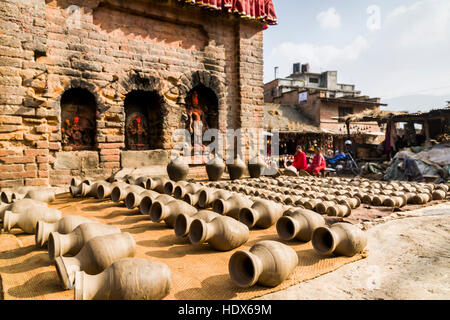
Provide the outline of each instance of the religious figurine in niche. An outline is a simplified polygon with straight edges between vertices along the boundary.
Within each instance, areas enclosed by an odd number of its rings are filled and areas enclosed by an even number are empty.
[[[138,113],[133,113],[127,120],[126,130],[128,143],[128,146],[130,149],[139,150],[145,149],[148,145],[147,140],[147,126],[146,121],[143,121],[143,116]]]
[[[197,136],[202,142],[204,132],[209,128],[206,118],[206,115],[203,109],[207,110],[207,106],[203,106],[203,108],[199,105],[199,101],[198,92],[194,91],[192,94],[191,102],[188,106],[187,112],[188,118],[188,129],[191,135],[192,140],[191,140],[194,145],[194,150],[200,150],[205,149],[205,145],[201,144],[202,145],[195,145],[196,141],[194,137]]]
[[[92,137],[94,133],[93,126],[90,121],[85,118],[81,118],[78,116],[74,116],[72,122],[68,119],[65,120],[64,127],[61,128],[62,139],[62,143],[65,147],[65,149],[73,150],[79,150],[89,148],[92,144],[93,140]]]

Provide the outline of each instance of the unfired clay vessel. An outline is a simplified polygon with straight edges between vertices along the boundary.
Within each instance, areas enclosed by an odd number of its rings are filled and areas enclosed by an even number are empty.
[[[256,200],[250,208],[242,208],[239,213],[239,220],[250,228],[256,226],[262,228],[268,228],[276,223],[278,219],[282,216],[285,210],[284,206],[269,200]]]
[[[113,263],[123,258],[133,257],[135,253],[136,245],[135,241],[129,232],[124,233],[120,233],[94,237],[85,244],[78,254],[73,257],[64,257],[60,256],[55,259],[55,265],[60,279],[64,289],[72,289],[75,279],[75,272],[82,271],[92,275],[98,274],[106,269]]]
[[[190,216],[194,215],[198,211],[196,208],[181,200],[177,200],[175,199],[165,204],[157,200],[153,202],[149,212],[150,217],[153,222],[159,222],[164,220],[167,226],[173,228],[177,217],[179,214],[183,213]]]
[[[125,204],[128,209],[133,209],[140,206],[141,203],[144,198],[145,197],[149,197],[150,199],[154,199],[161,195],[157,192],[152,190],[144,190],[146,191],[138,192],[129,192],[126,197],[125,200]]]
[[[99,199],[105,199],[110,198],[113,190],[116,186],[122,186],[126,187],[130,185],[122,181],[117,181],[119,182],[107,183],[108,182],[100,183],[97,187],[97,191],[96,198]]]
[[[187,193],[193,194],[200,190],[203,186],[199,184],[193,183],[188,183],[187,185],[183,186],[179,185],[175,186],[174,192],[173,194],[174,198],[182,200]]]
[[[66,234],[62,234],[58,232],[51,232],[48,241],[48,251],[50,260],[54,260],[55,257],[62,256],[68,253],[73,255],[77,254],[88,241],[95,237],[119,233],[122,231],[117,227],[99,223],[82,223],[71,232]]]
[[[242,196],[238,194],[234,194],[226,199],[216,199],[213,203],[212,207],[214,211],[222,215],[230,216],[235,219],[239,219],[239,213],[242,208],[246,207],[250,207],[253,205],[253,201],[248,198],[249,197]]]
[[[192,194],[190,193],[186,193],[183,199],[185,202],[193,206],[195,206],[198,204],[200,196],[200,194],[204,188],[201,188],[196,192]]]
[[[167,166],[167,172],[170,179],[176,182],[180,181],[185,180],[189,172],[189,166],[182,156],[178,156],[170,162]]]
[[[206,170],[208,177],[209,181],[219,181],[221,178],[224,172],[226,166],[224,162],[220,157],[216,156],[214,158],[209,161],[206,165]]]
[[[298,256],[294,249],[282,243],[269,240],[265,240],[257,243],[251,247],[249,251],[239,250],[234,253],[231,257],[228,265],[230,277],[235,284],[240,287],[249,287],[257,284],[269,287],[274,287],[285,281],[298,264]]]
[[[348,205],[344,203],[345,204],[337,204],[333,206],[327,208],[326,214],[330,216],[345,217],[349,216],[351,213],[351,209]]]
[[[40,201],[50,203],[48,202],[53,202],[55,199],[55,192],[51,189],[47,188],[43,188],[41,189],[35,189],[28,191],[24,198],[28,198]]]
[[[139,206],[140,213],[146,215],[150,213],[150,211],[152,204],[156,201],[161,202],[159,203],[165,204],[176,199],[171,196],[166,194],[159,194],[157,197],[149,196],[148,195],[143,197]]]
[[[180,181],[176,182],[174,181],[170,180],[166,182],[164,186],[164,193],[169,195],[173,195],[174,191],[177,186],[187,186],[185,185],[190,184],[186,181]]]
[[[249,174],[251,178],[258,178],[263,174],[263,170],[267,167],[267,165],[264,160],[260,155],[259,155],[254,158],[250,160],[248,164],[248,168]]]
[[[215,200],[220,199],[226,199],[233,195],[234,194],[230,192],[225,190],[209,188],[204,188],[200,193],[199,197],[198,204],[201,208],[206,208],[210,207]]]
[[[107,269],[96,275],[90,275],[83,271],[76,272],[75,279],[74,296],[75,300],[159,300],[168,295],[172,286],[171,273],[169,268],[165,263],[139,258],[124,258],[111,264]]]
[[[283,217],[279,218],[276,225],[278,236],[283,240],[291,240],[295,238],[301,241],[306,242],[310,241],[312,236],[313,231],[317,228],[321,226],[325,226],[325,219],[320,215],[310,210],[304,209],[299,209],[295,208],[287,211]]]
[[[148,189],[156,191],[162,194],[164,193],[164,185],[170,180],[166,177],[156,177],[151,180],[147,188]]]
[[[228,172],[231,180],[235,180],[240,179],[243,175],[246,168],[246,166],[245,164],[239,156],[234,159],[233,163],[227,164]]]
[[[111,199],[112,201],[117,203],[125,200],[127,195],[131,192],[141,193],[142,192],[146,190],[146,189],[136,185],[119,185],[115,187],[114,188],[111,194]]]
[[[432,195],[432,199],[435,200],[442,200],[446,198],[446,191],[441,189],[437,189],[433,191]]]
[[[363,231],[349,223],[336,223],[329,227],[320,227],[314,230],[312,237],[312,244],[316,252],[323,255],[327,255],[332,254],[336,255],[353,256],[358,253],[363,251],[367,244],[367,237]]]
[[[206,222],[210,222],[211,221],[218,216],[221,216],[217,213],[209,210],[201,210],[191,216],[184,213],[180,213],[177,217],[175,221],[174,227],[175,235],[178,237],[183,237],[187,236],[190,230],[190,226],[192,222],[196,219],[200,219]]]
[[[58,221],[62,217],[61,211],[52,208],[40,207],[30,207],[19,213],[15,213],[11,211],[5,211],[3,219],[3,227],[5,231],[10,231],[11,229],[16,227],[22,229],[25,233],[32,234],[36,233],[36,226],[38,221],[40,220],[51,223]]]
[[[37,224],[35,236],[35,241],[38,246],[43,247],[47,243],[49,236],[51,232],[57,232],[61,234],[66,234],[71,232],[78,226],[83,223],[94,223],[97,221],[80,216],[69,215],[62,218],[54,223],[49,223],[42,221],[38,221]]]
[[[229,251],[240,246],[246,242],[247,242],[249,235],[249,230],[247,226],[232,218],[224,216],[219,216],[209,222],[199,219],[195,219],[191,224],[189,234],[189,239],[191,243],[195,245],[205,243],[203,242],[208,242],[209,246],[216,250],[223,251]]]

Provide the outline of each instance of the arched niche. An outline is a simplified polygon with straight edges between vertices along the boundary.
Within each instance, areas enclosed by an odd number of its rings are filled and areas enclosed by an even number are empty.
[[[96,121],[97,103],[94,95],[88,90],[81,88],[72,88],[65,91],[62,96],[60,101],[61,109],[61,122],[62,146],[64,151],[79,150],[91,150],[95,149]]]
[[[127,150],[149,150],[162,148],[163,142],[163,123],[162,100],[161,96],[155,91],[133,90],[126,95],[124,103],[125,115],[125,145]]]
[[[186,100],[186,106],[188,117],[186,124],[186,127],[192,134],[193,124],[194,121],[202,121],[203,127],[203,131],[214,128],[215,129],[219,129],[219,120],[218,99],[214,91],[207,87],[202,84],[198,84],[187,93]]]

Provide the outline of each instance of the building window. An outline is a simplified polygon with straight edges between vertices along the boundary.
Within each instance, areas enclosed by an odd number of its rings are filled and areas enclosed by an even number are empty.
[[[339,107],[339,117],[342,118],[350,114],[353,114],[353,108],[351,107]]]
[[[319,83],[319,79],[317,78],[309,78],[309,82],[311,83],[315,83],[318,84]]]

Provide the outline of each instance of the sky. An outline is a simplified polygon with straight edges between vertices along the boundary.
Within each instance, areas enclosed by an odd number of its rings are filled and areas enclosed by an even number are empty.
[[[291,74],[293,62],[310,63],[310,72],[338,71],[338,83],[355,84],[362,95],[382,98],[382,102],[389,103],[388,110],[427,111],[433,108],[445,106],[450,97],[450,0],[321,0],[317,1],[305,0],[273,0],[278,19],[278,25],[270,26],[264,33],[264,83],[274,80],[274,67],[278,66],[277,77],[285,77]]]

